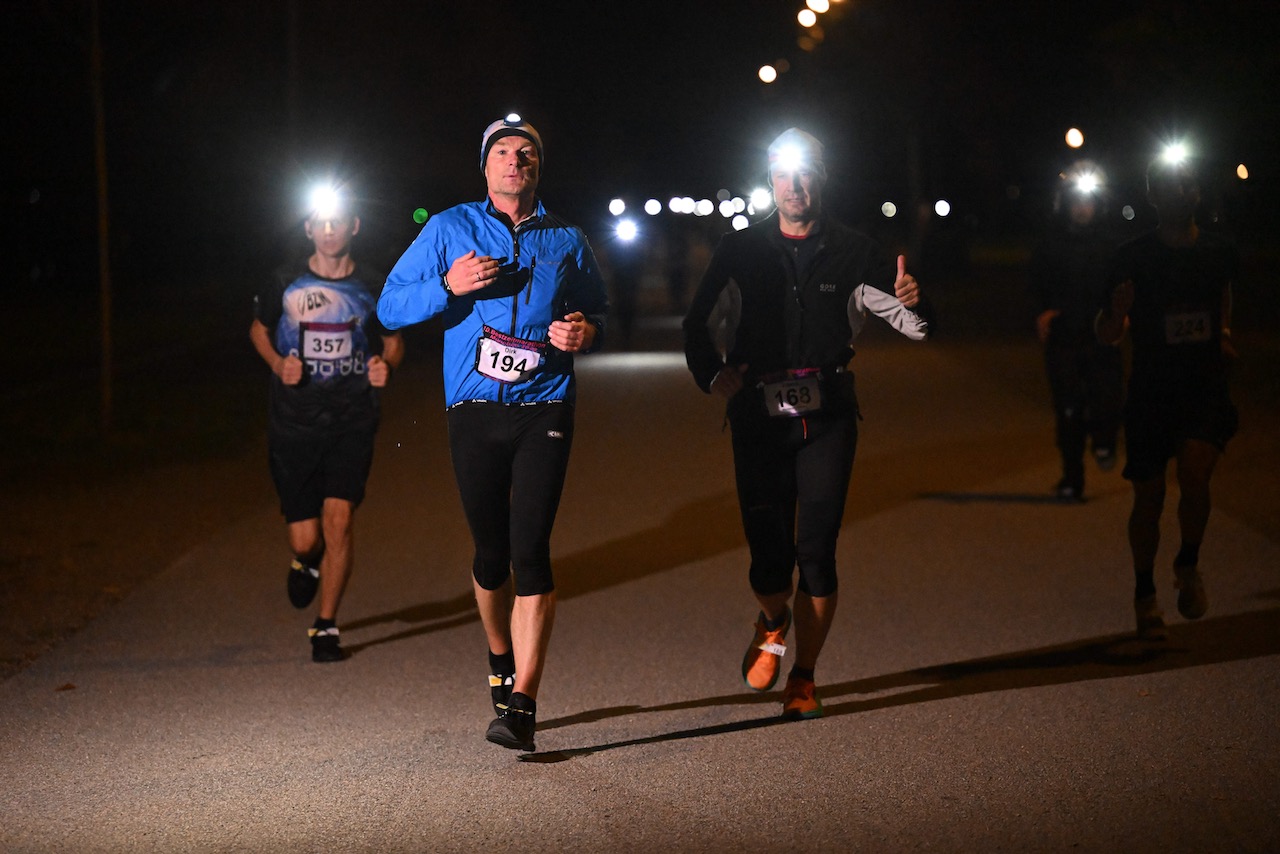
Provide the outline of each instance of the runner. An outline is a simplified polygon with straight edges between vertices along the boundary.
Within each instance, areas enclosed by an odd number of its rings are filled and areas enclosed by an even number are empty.
[[[753,690],[768,691],[777,680],[793,615],[796,627],[796,657],[784,690],[782,717],[813,718],[823,713],[814,682],[814,670],[835,614],[837,599],[836,545],[857,442],[859,409],[851,370],[852,346],[870,311],[910,338],[922,341],[929,333],[917,281],[905,271],[905,257],[894,259],[869,238],[828,217],[821,207],[826,174],[820,141],[794,127],[780,135],[768,148],[769,172],[777,212],[754,226],[725,236],[715,252],[683,323],[687,363],[700,389],[727,397],[739,503],[751,557],[749,581],[761,609],[742,666],[742,677]],[[722,348],[713,339],[713,327],[724,323]],[[790,606],[797,564],[800,588]]]
[[[364,498],[379,418],[378,389],[383,388],[404,354],[401,337],[384,329],[375,315],[378,285],[384,277],[353,260],[350,248],[361,222],[346,200],[334,196],[315,209],[305,222],[305,232],[315,249],[309,257],[280,269],[256,297],[249,338],[272,373],[270,391],[269,461],[294,558],[287,576],[287,593],[294,608],[306,608],[320,591],[319,613],[309,633],[314,662],[334,662],[344,659],[335,618],[354,563],[353,527],[355,511]]]
[[[1218,234],[1202,230],[1195,219],[1201,191],[1191,164],[1162,157],[1152,162],[1147,173],[1148,199],[1158,214],[1155,230],[1121,247],[1112,276],[1109,303],[1097,317],[1097,336],[1102,343],[1117,344],[1128,330],[1132,343],[1132,365],[1125,411],[1126,464],[1122,474],[1133,483],[1134,499],[1127,529],[1135,576],[1134,605],[1138,637],[1155,640],[1168,637],[1154,579],[1169,460],[1173,458],[1180,492],[1178,510],[1181,544],[1173,565],[1178,611],[1185,619],[1198,619],[1208,611],[1208,600],[1198,561],[1210,510],[1210,479],[1218,460],[1238,426],[1238,415],[1228,391],[1227,368],[1234,355],[1230,331],[1232,282],[1238,277],[1239,261],[1235,247]]]
[[[511,749],[535,750],[536,700],[555,614],[556,598],[550,559],[550,538],[566,474],[574,426],[575,383],[572,354],[590,352],[600,346],[609,301],[590,246],[580,230],[546,211],[536,192],[542,173],[543,145],[534,127],[513,115],[488,125],[482,137],[479,162],[487,184],[487,200],[457,205],[433,217],[392,269],[377,309],[387,327],[398,329],[442,314],[445,326],[443,361],[450,448],[461,499],[475,545],[473,585],[489,648],[491,699],[497,716],[487,728],[487,740]],[[515,603],[509,597],[514,574]]]

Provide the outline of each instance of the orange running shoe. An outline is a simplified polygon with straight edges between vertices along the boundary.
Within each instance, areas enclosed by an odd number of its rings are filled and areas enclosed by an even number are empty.
[[[742,675],[748,687],[761,692],[769,690],[775,685],[780,671],[781,660],[786,650],[784,640],[791,623],[791,612],[788,607],[783,624],[774,630],[768,630],[765,625],[766,616],[761,611],[756,622],[753,640],[744,656],[742,664]]]
[[[823,712],[821,703],[816,694],[816,687],[813,681],[790,675],[785,686],[781,717],[790,720],[797,720],[817,718],[822,716]]]

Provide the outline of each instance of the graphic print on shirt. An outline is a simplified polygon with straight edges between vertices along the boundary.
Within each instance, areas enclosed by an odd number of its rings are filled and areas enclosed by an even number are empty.
[[[306,373],[313,382],[327,382],[339,377],[365,374],[366,358],[370,348],[363,320],[373,312],[375,298],[351,281],[333,281],[320,278],[308,273],[298,278],[285,289],[283,303],[284,313],[277,327],[276,346],[278,352],[296,356],[304,361]]]

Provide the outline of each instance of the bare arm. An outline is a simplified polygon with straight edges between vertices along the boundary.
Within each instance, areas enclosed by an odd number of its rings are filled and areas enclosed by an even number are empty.
[[[270,339],[270,332],[261,321],[254,319],[251,324],[249,335],[255,349],[271,370],[287,385],[296,385],[302,379],[303,367],[302,361],[296,356],[281,356],[275,349]]]

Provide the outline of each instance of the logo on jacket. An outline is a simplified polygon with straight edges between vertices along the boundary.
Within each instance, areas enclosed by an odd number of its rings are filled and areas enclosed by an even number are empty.
[[[819,286],[820,293],[835,293],[838,287],[833,283],[821,283]]]

